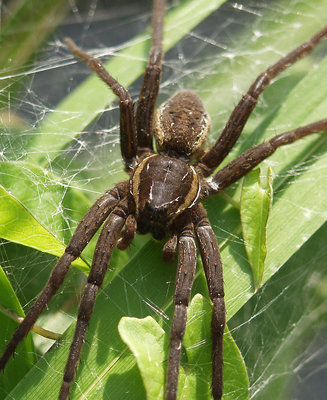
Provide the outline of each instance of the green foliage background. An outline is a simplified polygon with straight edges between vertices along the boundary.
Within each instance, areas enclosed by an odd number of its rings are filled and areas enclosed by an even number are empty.
[[[27,44],[17,34],[12,45],[12,58],[19,58],[23,51],[14,52],[15,47],[30,51],[17,65],[3,65],[0,183],[1,263],[18,299],[14,295],[5,275],[1,275],[2,306],[13,308],[18,314],[29,308],[82,215],[103,191],[125,177],[119,157],[117,107],[108,89],[94,76],[75,87],[75,75],[89,74],[85,67],[76,63],[62,44],[63,33],[57,33],[51,38],[47,54],[39,61],[33,57],[43,40],[35,22],[30,31],[31,40],[40,39],[35,47]],[[239,345],[248,370],[251,399],[289,398],[292,382],[307,380],[304,366],[311,355],[305,350],[326,322],[326,288],[327,147],[326,134],[311,137],[279,151],[262,166],[261,175],[271,166],[274,174],[274,197],[267,229],[267,254],[261,290],[255,292],[241,233],[239,211],[217,195],[205,203],[222,251],[229,329]],[[200,94],[212,118],[212,142],[219,133],[233,107],[258,73],[313,34],[324,25],[327,6],[325,1],[244,2],[240,5],[216,0],[187,0],[168,7],[165,47],[169,49],[164,66],[161,102],[180,88],[191,88]],[[162,245],[147,237],[138,237],[127,252],[115,252],[88,334],[72,398],[123,398],[144,399],[145,390],[134,358],[119,336],[117,326],[122,317],[155,317],[168,335],[176,266],[164,264],[161,259]],[[327,75],[326,42],[313,54],[283,74],[266,90],[237,145],[226,162],[248,148],[280,132],[326,117],[327,103]],[[29,339],[19,349],[1,382],[1,397],[20,399],[53,398],[59,387],[73,329],[72,325],[46,355],[33,365],[35,359],[48,345]],[[53,301],[39,323],[61,333],[70,325],[95,245],[93,240],[71,271],[66,284]],[[149,47],[149,32],[145,31],[124,45],[108,49],[104,40],[99,45],[95,55],[110,54],[107,68],[124,85],[132,85],[144,68]],[[64,81],[65,93],[56,107],[45,96],[34,94],[32,78],[45,69],[54,70],[49,90]],[[0,315],[0,346],[4,346],[15,326],[6,316]],[[208,295],[200,262],[193,292]],[[48,18],[47,10],[34,6],[43,12],[40,19],[50,35],[59,19]],[[15,33],[31,15],[17,12],[10,22]],[[239,202],[241,184],[236,184],[226,192]],[[137,98],[138,82],[131,87],[131,94]],[[128,30],[133,17],[127,17],[124,27]],[[10,43],[3,32],[2,42]],[[116,24],[109,18],[108,26]],[[22,372],[13,374],[19,366]],[[210,376],[204,384],[210,386]],[[184,366],[192,369],[185,359]]]

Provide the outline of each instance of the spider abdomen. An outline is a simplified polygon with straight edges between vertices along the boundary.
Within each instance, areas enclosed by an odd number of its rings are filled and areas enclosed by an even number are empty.
[[[135,171],[131,181],[131,189],[134,199],[136,207],[137,229],[140,233],[151,232],[156,239],[162,239],[166,233],[173,220],[185,210],[193,205],[199,197],[200,188],[198,176],[194,168],[181,160],[161,155],[153,154],[142,161],[138,166]]]
[[[208,132],[210,128],[210,118],[206,111],[202,102],[198,95],[194,92],[189,90],[184,90],[177,93],[159,107],[154,117],[153,126],[157,149],[159,153],[187,160],[196,158],[201,151],[206,141]]]

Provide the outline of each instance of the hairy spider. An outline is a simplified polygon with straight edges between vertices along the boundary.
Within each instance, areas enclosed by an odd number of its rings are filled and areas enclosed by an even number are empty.
[[[80,354],[98,290],[102,283],[114,248],[124,249],[132,242],[135,232],[144,233],[150,232],[155,239],[162,240],[168,233],[169,237],[163,249],[163,257],[169,262],[177,251],[178,259],[173,317],[171,331],[165,395],[166,399],[176,399],[180,358],[189,301],[196,265],[196,240],[198,245],[213,307],[212,316],[212,394],[214,399],[221,399],[223,391],[223,335],[225,323],[225,311],[222,266],[218,243],[200,201],[221,191],[242,177],[281,146],[289,144],[305,136],[327,129],[327,118],[281,134],[245,152],[217,172],[213,173],[231,150],[241,133],[262,92],[277,75],[310,52],[327,34],[327,27],[260,74],[232,112],[222,132],[213,146],[207,150],[203,151],[210,125],[210,119],[199,97],[192,91],[182,91],[176,94],[155,111],[155,105],[159,89],[163,53],[162,46],[162,37],[165,0],[155,0],[153,8],[153,31],[152,46],[141,89],[136,112],[130,94],[104,68],[100,61],[84,53],[70,39],[65,41],[76,57],[88,64],[119,98],[120,112],[120,131],[121,153],[130,179],[119,183],[96,201],[79,224],[64,253],[55,266],[46,286],[9,342],[0,361],[0,369],[4,368],[19,342],[25,337],[43,310],[62,283],[72,261],[76,259],[99,228],[104,223],[97,243],[91,268],[81,301],[75,333],[64,374],[59,399],[66,399],[77,370]],[[153,135],[155,139],[158,154],[153,151]]]

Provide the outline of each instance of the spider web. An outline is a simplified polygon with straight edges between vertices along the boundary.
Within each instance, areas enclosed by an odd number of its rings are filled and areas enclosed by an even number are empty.
[[[267,281],[253,296],[252,282],[240,229],[239,212],[223,199],[217,197],[206,202],[210,219],[223,251],[228,316],[234,316],[228,323],[248,369],[251,399],[325,399],[322,384],[326,377],[326,251],[326,175],[327,169],[326,144],[317,136],[293,145],[294,153],[286,147],[263,166],[263,176],[268,165],[273,167],[275,178],[274,204],[268,232]],[[63,111],[58,104],[67,98],[90,73],[84,65],[75,61],[63,44],[64,36],[72,37],[79,46],[104,60],[119,59],[132,67],[141,59],[121,54],[150,21],[150,2],[130,1],[125,3],[92,1],[73,4],[71,13],[25,70],[6,70],[2,78],[5,96],[1,96],[2,120],[0,182],[6,192],[15,199],[60,243],[67,243],[77,223],[96,198],[114,183],[126,178],[119,152],[119,111],[116,102],[99,108],[97,117],[74,136],[60,126],[53,130],[52,138],[67,136],[58,152],[54,139],[53,147],[47,147],[45,157],[39,158],[39,139],[50,119],[74,120],[74,116]],[[201,95],[212,118],[212,143],[238,100],[259,72],[314,33],[322,25],[326,7],[323,1],[312,2],[295,0],[264,2],[244,1],[227,1],[190,32],[169,51],[165,57],[159,103],[180,89],[187,88],[195,90]],[[138,237],[125,253],[115,252],[102,297],[125,315],[139,317],[150,315],[157,318],[167,332],[169,328],[175,267],[163,264],[160,257],[162,244],[153,242],[148,236]],[[308,72],[317,69],[326,53],[326,44],[322,44],[312,56],[303,60],[276,80],[265,92],[237,145],[227,160],[274,134],[326,117],[326,104],[321,104],[317,93],[308,99],[305,91],[295,92]],[[4,235],[0,247],[1,263],[25,311],[29,309],[45,282],[56,260],[55,252],[40,251],[20,238],[14,240],[11,233]],[[74,318],[85,276],[81,265],[71,270],[65,284],[37,323],[57,332],[64,332]],[[129,376],[114,374],[109,378],[94,368],[91,362],[82,360],[80,369],[93,380],[84,386],[79,381],[73,395],[79,398],[112,398],[115,387],[127,385]],[[88,335],[85,352],[107,355],[121,357],[118,342],[106,340],[106,322],[95,320],[94,336]],[[292,92],[300,105],[285,117],[284,105]],[[37,337],[34,352],[43,354],[53,343]],[[200,267],[192,294],[206,291]],[[83,256],[84,265],[90,265],[94,244],[93,240]],[[48,376],[61,375],[63,367],[53,367],[47,359]],[[133,98],[137,100],[141,82],[139,78],[129,89]],[[236,185],[226,192],[239,202],[240,185]],[[0,393],[16,399],[25,397],[7,389],[2,387]],[[170,11],[184,3],[188,5],[193,2],[173,1],[168,7]],[[126,399],[141,381],[136,382],[126,387]],[[69,347],[69,336],[56,347]],[[320,97],[327,94],[322,81],[319,87]],[[275,216],[279,211],[283,225],[276,225]],[[299,226],[294,217],[298,215],[307,222]],[[305,189],[313,183],[316,189],[308,194]],[[291,194],[293,187],[301,189],[297,197]],[[88,91],[79,101],[88,104]],[[124,369],[137,368],[129,360]],[[277,244],[277,235],[284,244]],[[108,323],[115,324],[113,316]]]

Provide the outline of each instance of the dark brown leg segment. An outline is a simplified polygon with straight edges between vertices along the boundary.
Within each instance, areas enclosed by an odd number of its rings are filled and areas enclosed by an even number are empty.
[[[122,237],[118,240],[117,247],[121,250],[125,250],[132,242],[134,238],[137,227],[137,222],[134,215],[133,214],[129,214],[126,221],[125,226]]]
[[[103,222],[118,203],[121,197],[126,195],[128,188],[128,182],[124,182],[113,189],[107,192],[101,197],[97,201],[90,209],[79,224],[68,245],[63,255],[57,262],[45,287],[25,317],[23,321],[16,330],[6,348],[0,360],[0,369],[4,369],[6,364],[15,350],[19,342],[23,340],[45,307],[61,285],[72,262],[78,257],[99,228]]]
[[[324,28],[309,40],[281,59],[275,64],[271,66],[258,76],[247,92],[242,98],[231,114],[229,119],[218,139],[215,143],[204,155],[200,161],[199,166],[202,169],[204,176],[209,176],[220,164],[231,150],[241,133],[245,125],[257,102],[259,96],[270,83],[273,78],[274,78],[284,70],[292,65],[298,60],[310,53],[315,47],[327,34],[327,25]]]
[[[100,60],[96,59],[85,53],[80,49],[76,45],[71,39],[67,38],[66,37],[65,42],[75,56],[87,64],[110,88],[120,101],[120,135],[121,153],[126,165],[127,170],[130,168],[133,160],[136,156],[137,143],[136,134],[136,124],[134,112],[134,104],[127,90],[112,77],[104,67]]]
[[[242,177],[265,159],[274,153],[278,147],[292,143],[299,139],[314,133],[317,133],[327,129],[327,119],[325,119],[294,130],[283,133],[274,137],[268,141],[250,149],[242,154],[219,171],[209,180],[209,191],[208,196],[224,189]]]
[[[69,393],[71,384],[75,377],[80,357],[82,346],[84,342],[87,329],[92,314],[95,301],[98,290],[102,283],[114,248],[116,244],[127,217],[127,207],[125,203],[122,207],[118,206],[116,210],[114,210],[104,226],[99,237],[94,254],[91,270],[82,297],[79,309],[78,317],[73,340],[65,369],[63,381],[58,400],[67,400]]]
[[[144,76],[136,113],[137,134],[138,148],[139,153],[154,149],[153,148],[151,130],[152,119],[159,90],[161,74],[163,53],[162,43],[164,14],[165,8],[165,0],[155,0],[153,6],[152,29],[152,46],[150,52],[148,64]]]
[[[212,320],[211,324],[212,336],[212,395],[215,400],[221,400],[223,392],[223,338],[225,323],[225,309],[222,264],[219,249],[215,235],[206,216],[206,212],[203,206],[199,205],[194,212],[193,220],[198,241],[203,265],[205,272],[210,297],[213,303]]]
[[[182,343],[185,331],[187,316],[187,310],[196,267],[196,247],[193,235],[193,224],[188,224],[181,231],[178,238],[178,263],[176,279],[176,286],[174,300],[175,305],[170,338],[170,345],[166,383],[165,400],[175,400],[177,397],[177,392],[179,368]]]

